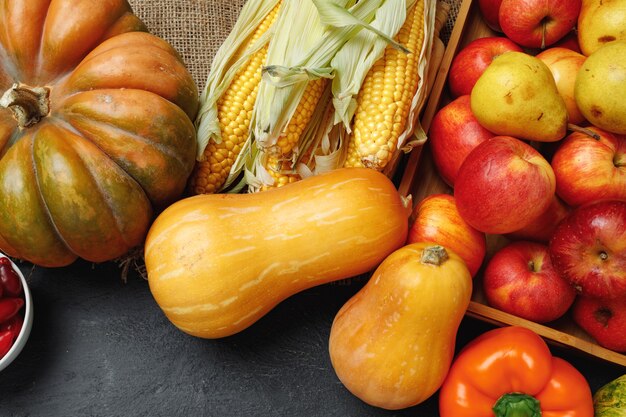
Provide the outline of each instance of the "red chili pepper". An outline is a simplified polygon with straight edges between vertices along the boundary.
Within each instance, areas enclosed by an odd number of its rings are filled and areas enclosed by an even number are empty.
[[[14,341],[14,338],[13,333],[11,330],[8,330],[0,332],[0,358],[4,357],[8,352],[12,346]]]
[[[18,275],[15,271],[10,263],[7,258],[0,258],[0,283],[4,289],[4,294],[15,297],[21,294],[22,290],[22,286]]]
[[[6,298],[0,299],[0,323],[3,323],[10,319],[21,309],[24,304],[24,300],[21,298],[14,297],[10,298]]]
[[[0,332],[5,332],[3,331],[9,330],[13,332],[14,338],[17,338],[22,328],[23,324],[23,318],[20,314],[16,314],[10,319],[0,325]]]

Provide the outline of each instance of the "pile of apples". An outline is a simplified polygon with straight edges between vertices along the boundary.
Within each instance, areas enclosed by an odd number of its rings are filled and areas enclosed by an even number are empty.
[[[482,268],[482,287],[490,306],[539,323],[548,323],[568,314],[602,346],[618,352],[626,352],[626,0],[479,0],[480,13],[494,35],[472,40],[457,53],[449,69],[448,84],[451,100],[434,117],[428,134],[433,161],[442,179],[451,187],[453,193],[431,195],[418,204],[408,241],[430,240],[447,246],[464,259],[473,276]],[[504,236],[506,244],[486,258],[488,235]]]

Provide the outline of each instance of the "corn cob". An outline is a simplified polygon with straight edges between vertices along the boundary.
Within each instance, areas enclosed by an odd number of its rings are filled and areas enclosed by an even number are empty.
[[[373,32],[364,30],[349,40],[337,53],[331,62],[335,75],[332,82],[333,94],[333,104],[335,108],[335,123],[343,123],[347,132],[351,134],[351,126],[353,117],[356,110],[356,98],[368,73],[372,67],[383,55],[388,43]],[[411,9],[416,0],[385,1],[377,11],[371,25],[390,37],[395,37],[406,20],[406,12]]]
[[[397,148],[398,139],[404,130],[419,80],[418,69],[418,62],[424,39],[424,0],[418,0],[408,14],[405,22],[396,38],[398,42],[404,45],[411,51],[407,54],[390,47],[386,48],[383,58],[377,61],[367,75],[357,98],[357,108],[354,118],[353,131],[348,148],[348,154],[344,166],[367,166],[381,171],[391,159]]]
[[[195,169],[190,181],[191,189],[194,194],[214,193],[220,191],[225,182],[236,159],[249,135],[250,121],[261,78],[261,71],[267,55],[268,45],[266,45],[251,56],[249,60],[237,73],[233,81],[217,102],[218,112],[218,120],[222,138],[219,142],[211,139],[204,151],[201,160],[197,162]],[[253,35],[248,46],[254,44],[275,22],[281,2],[279,2],[258,26]]]
[[[323,92],[326,84],[326,79],[316,79],[309,82],[292,118],[277,142],[277,149],[270,149],[263,165],[274,181],[271,184],[267,183],[262,186],[261,190],[278,187],[297,181],[302,178],[295,171],[293,164],[295,158],[292,155],[295,147],[298,143],[301,135],[311,120],[316,107]]]

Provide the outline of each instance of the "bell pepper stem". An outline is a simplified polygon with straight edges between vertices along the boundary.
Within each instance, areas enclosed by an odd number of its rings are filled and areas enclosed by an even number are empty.
[[[499,398],[492,409],[496,417],[541,417],[542,414],[539,401],[535,398],[529,395],[520,393],[508,393]]]

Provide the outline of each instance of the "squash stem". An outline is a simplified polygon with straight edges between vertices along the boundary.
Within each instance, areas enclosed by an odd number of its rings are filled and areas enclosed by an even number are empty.
[[[495,404],[492,409],[496,417],[541,417],[542,413],[541,414],[540,402],[535,398],[529,395],[521,393],[509,393],[503,395]]]
[[[448,258],[448,254],[446,250],[443,246],[437,245],[427,247],[422,251],[421,258],[421,262],[438,266],[444,263]]]
[[[49,113],[49,97],[50,89],[45,87],[32,87],[15,83],[4,93],[0,99],[0,106],[10,109],[21,128],[29,127],[37,123]]]

